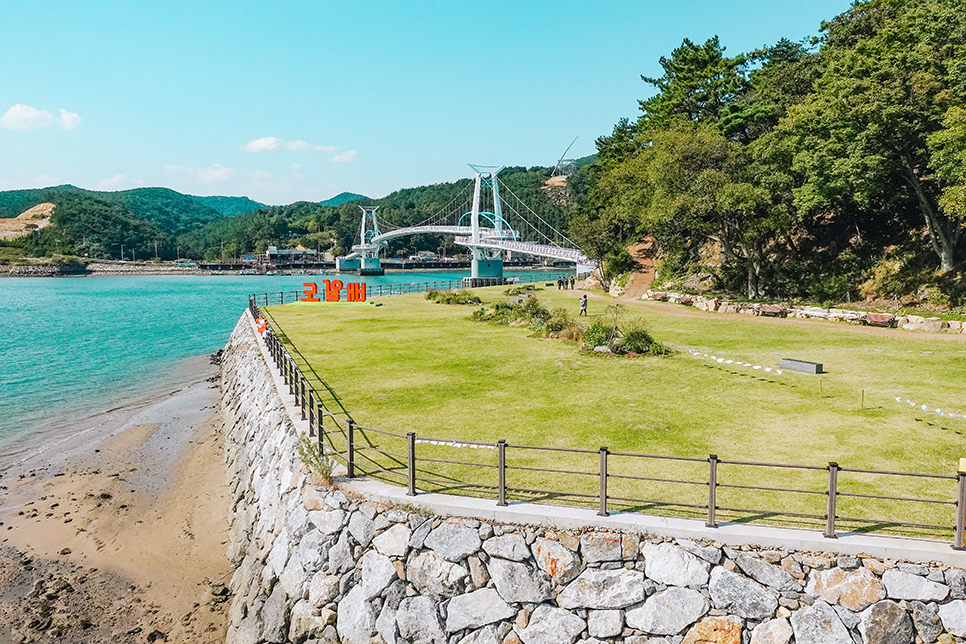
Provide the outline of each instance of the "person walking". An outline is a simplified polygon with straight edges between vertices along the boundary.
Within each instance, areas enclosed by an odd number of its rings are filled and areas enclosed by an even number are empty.
[[[587,298],[587,294],[584,294],[580,300],[580,309],[579,316],[587,316],[587,305],[588,301]]]

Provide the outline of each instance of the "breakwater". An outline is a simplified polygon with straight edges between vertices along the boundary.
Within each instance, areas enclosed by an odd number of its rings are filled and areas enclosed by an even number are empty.
[[[781,535],[755,543],[734,533],[664,528],[650,531],[614,529],[618,521],[539,505],[526,515],[517,508],[482,508],[476,500],[429,495],[397,497],[368,483],[337,478],[334,487],[318,485],[297,458],[297,434],[306,424],[290,415],[247,312],[229,339],[222,361],[222,409],[226,425],[228,477],[232,490],[229,555],[236,570],[230,585],[233,596],[228,635],[229,643],[289,642],[499,644],[582,642],[695,644],[699,642],[806,644],[825,642],[951,642],[966,637],[966,576],[958,553],[922,561],[903,561],[894,552],[914,552],[915,543],[898,541],[891,550],[837,554],[832,540],[825,552],[800,548],[801,539]]]

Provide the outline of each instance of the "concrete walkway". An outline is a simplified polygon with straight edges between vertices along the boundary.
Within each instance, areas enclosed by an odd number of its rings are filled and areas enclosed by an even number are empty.
[[[498,524],[531,525],[560,530],[579,530],[583,528],[595,528],[687,539],[709,539],[731,546],[752,545],[805,552],[850,555],[862,554],[879,558],[918,562],[935,562],[966,569],[966,551],[953,550],[949,542],[856,533],[838,533],[837,539],[826,539],[820,531],[733,523],[720,523],[718,528],[708,528],[702,520],[665,517],[633,513],[614,513],[604,518],[591,509],[514,502],[505,507],[498,507],[495,500],[424,492],[408,497],[406,489],[369,479],[344,477],[345,468],[332,479],[338,487],[350,494],[369,497],[372,501],[421,508],[443,515],[473,518]],[[290,419],[299,432],[309,432],[308,421],[301,420],[301,413],[272,360],[264,340],[259,336],[262,353]],[[258,334],[250,315],[246,311],[253,333]]]

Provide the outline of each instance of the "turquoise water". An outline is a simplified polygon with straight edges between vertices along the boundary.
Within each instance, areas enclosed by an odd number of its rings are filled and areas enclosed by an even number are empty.
[[[0,280],[0,307],[6,335],[0,379],[0,467],[44,442],[79,430],[79,424],[99,412],[127,405],[156,393],[176,390],[202,375],[206,361],[199,357],[222,349],[252,293],[301,291],[303,282],[317,282],[321,290],[323,276],[149,276],[58,278],[9,278]],[[363,278],[369,284],[391,284],[450,279],[467,274],[459,272],[402,272]],[[356,275],[343,275],[341,281],[360,281]]]

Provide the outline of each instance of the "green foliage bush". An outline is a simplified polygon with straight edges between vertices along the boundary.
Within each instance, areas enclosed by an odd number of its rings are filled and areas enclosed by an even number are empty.
[[[309,470],[317,479],[317,483],[328,485],[331,483],[331,479],[333,468],[335,464],[333,460],[324,454],[320,445],[311,437],[307,433],[303,434],[299,434],[297,448],[299,457]]]
[[[585,330],[583,338],[584,344],[587,348],[592,349],[599,346],[605,346],[609,345],[613,327],[603,320],[598,318]]]
[[[443,291],[431,290],[426,292],[425,299],[438,303],[452,305],[479,305],[483,303],[479,296],[474,294],[467,290],[464,289],[455,291]]]

